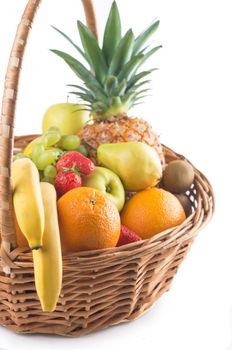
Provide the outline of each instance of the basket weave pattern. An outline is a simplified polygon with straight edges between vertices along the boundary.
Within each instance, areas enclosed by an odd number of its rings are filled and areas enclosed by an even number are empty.
[[[198,232],[210,219],[213,213],[214,205],[213,191],[208,181],[202,173],[195,169],[195,182],[188,194],[194,208],[194,213],[190,216],[179,226],[161,233],[148,240],[141,241],[117,248],[68,254],[63,256],[63,285],[56,311],[52,313],[43,313],[36,293],[34,281],[32,255],[28,250],[15,247],[15,235],[13,226],[10,181],[10,167],[14,141],[14,151],[20,152],[37,135],[31,135],[13,138],[13,127],[16,97],[4,94],[0,140],[1,154],[0,165],[1,187],[0,227],[2,239],[0,257],[0,324],[16,332],[23,333],[38,333],[57,334],[69,336],[78,336],[119,323],[135,319],[148,310],[162,294],[169,289],[173,278],[191,246]],[[83,1],[86,12],[88,25],[96,33],[96,29],[92,5],[90,0]],[[30,0],[24,14],[32,19],[40,0]],[[164,146],[166,163],[176,159],[186,159]],[[18,77],[18,71],[13,80],[14,84],[14,91],[17,91]],[[9,78],[6,85],[9,90]]]
[[[165,231],[148,240],[140,241],[123,247],[110,249],[68,254],[63,257],[64,274],[63,279],[63,286],[57,309],[54,313],[43,313],[35,290],[32,258],[31,253],[19,248],[14,249],[8,256],[2,256],[11,267],[11,275],[5,275],[0,267],[0,323],[17,332],[62,334],[72,336],[83,335],[98,329],[104,328],[114,324],[131,320],[136,318],[153,305],[156,300],[168,289],[179,266],[185,257],[200,227],[204,226],[211,217],[213,208],[213,199],[210,185],[202,174],[195,169],[196,182],[189,195],[195,208],[195,212],[181,225],[176,228]],[[16,137],[15,145],[18,152],[36,136]],[[184,158],[169,149],[165,148],[166,161]]]

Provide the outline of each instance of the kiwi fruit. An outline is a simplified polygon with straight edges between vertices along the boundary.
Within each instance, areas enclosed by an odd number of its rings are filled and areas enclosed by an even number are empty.
[[[163,185],[166,190],[175,194],[180,194],[185,192],[189,189],[192,184],[194,180],[194,172],[193,168],[190,164],[183,160],[176,160],[170,162],[165,169],[163,175]]]
[[[178,199],[182,206],[185,212],[186,217],[190,216],[191,215],[193,211],[192,208],[192,204],[188,196],[184,194],[177,194],[174,196]]]

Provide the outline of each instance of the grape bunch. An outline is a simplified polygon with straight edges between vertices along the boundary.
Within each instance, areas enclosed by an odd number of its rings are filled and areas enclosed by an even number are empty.
[[[84,156],[88,155],[85,146],[81,145],[80,138],[76,135],[69,135],[61,136],[59,129],[55,127],[52,127],[47,131],[40,137],[39,137],[32,150],[29,157],[35,164],[39,171],[41,181],[49,182],[53,184],[55,178],[57,174],[56,164],[60,157],[66,152],[76,150],[83,154]],[[15,155],[14,160],[25,157],[24,153],[19,153]]]

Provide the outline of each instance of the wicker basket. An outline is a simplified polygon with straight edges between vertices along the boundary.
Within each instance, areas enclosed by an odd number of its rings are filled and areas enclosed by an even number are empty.
[[[0,138],[1,155],[0,160],[0,226],[2,241],[0,256],[0,324],[16,332],[23,333],[33,333],[56,334],[70,336],[78,336],[119,323],[135,319],[151,307],[162,294],[169,289],[173,278],[191,246],[198,232],[209,220],[212,216],[214,207],[214,200],[211,186],[203,174],[195,168],[195,182],[188,194],[194,208],[194,213],[186,219],[184,223],[177,227],[161,233],[148,240],[141,241],[117,248],[68,254],[63,257],[63,285],[56,311],[52,313],[43,313],[38,300],[34,283],[32,256],[28,250],[16,247],[14,228],[12,217],[12,198],[10,176],[10,172],[13,150],[21,151],[36,135],[13,137],[15,107],[18,82],[21,63],[30,27],[39,4],[41,0],[29,0],[17,32],[10,59],[6,77],[5,88],[2,108]],[[97,35],[93,8],[90,0],[82,0],[84,7],[88,26]],[[176,159],[186,159],[164,146],[166,162]]]

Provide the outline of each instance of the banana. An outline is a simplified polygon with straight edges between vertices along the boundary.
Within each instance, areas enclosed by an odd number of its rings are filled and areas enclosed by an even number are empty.
[[[40,185],[39,174],[37,168],[31,160],[27,158],[23,158],[14,161],[12,167],[13,203],[18,224],[22,232],[28,241],[29,245],[31,249],[37,249],[42,246],[43,241],[44,223],[44,211],[41,192]]]
[[[56,198],[56,192],[53,185],[45,182],[40,184],[45,214],[45,224],[43,244],[42,248],[38,250],[33,250],[34,271],[36,290],[41,303],[42,309],[45,312],[50,312],[54,311],[60,294],[62,283],[62,258],[60,238],[57,213]]]

